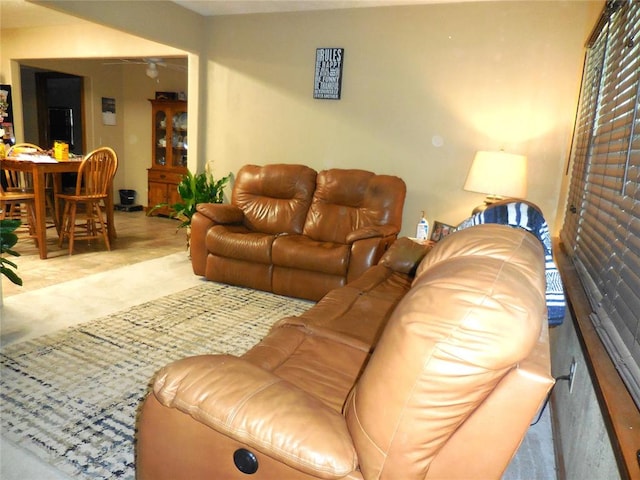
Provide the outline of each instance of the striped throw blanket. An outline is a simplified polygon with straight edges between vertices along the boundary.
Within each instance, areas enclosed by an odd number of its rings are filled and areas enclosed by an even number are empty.
[[[536,208],[526,203],[514,201],[514,202],[488,206],[486,210],[470,217],[457,226],[456,230],[467,228],[478,224],[491,223],[502,224],[518,228],[522,228],[534,234],[541,242],[544,248],[545,256],[546,291],[546,298],[549,326],[556,326],[562,323],[565,315],[566,303],[562,281],[558,270],[553,260],[550,234],[548,226],[541,212]]]

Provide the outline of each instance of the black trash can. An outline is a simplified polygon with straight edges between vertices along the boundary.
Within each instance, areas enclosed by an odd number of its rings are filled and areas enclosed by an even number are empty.
[[[120,199],[120,203],[123,205],[133,205],[135,200],[135,196],[136,194],[135,190],[121,189],[119,191]]]

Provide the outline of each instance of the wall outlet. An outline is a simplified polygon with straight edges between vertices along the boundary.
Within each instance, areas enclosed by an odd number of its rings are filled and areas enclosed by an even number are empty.
[[[572,357],[572,362],[570,366],[569,379],[569,392],[571,395],[573,387],[575,379],[577,366],[577,362],[575,358],[576,357]]]

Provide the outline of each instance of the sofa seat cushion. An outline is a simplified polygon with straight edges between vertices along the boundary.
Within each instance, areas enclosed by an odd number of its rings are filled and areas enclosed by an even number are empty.
[[[242,225],[214,225],[208,230],[206,238],[206,246],[209,253],[221,257],[260,263],[265,264],[271,264],[271,256],[272,246],[275,236],[271,234],[251,231]]]
[[[349,245],[317,241],[302,235],[282,235],[277,237],[273,243],[272,252],[272,262],[276,266],[314,271],[333,275],[346,276],[349,262],[350,250]]]
[[[357,467],[357,458],[342,415],[288,382],[239,358],[228,355],[201,355],[182,359],[168,365],[159,372],[154,383],[154,398],[163,406],[188,414],[180,421],[179,439],[184,437],[181,433],[186,429],[195,444],[210,441],[197,424],[204,425],[224,435],[213,439],[223,444],[208,443],[207,459],[216,472],[204,465],[205,473],[188,467],[176,468],[171,463],[165,468],[174,474],[162,474],[160,478],[181,479],[237,479],[246,477],[233,464],[232,452],[241,446],[253,451],[261,458],[257,477],[275,479],[286,478],[343,479]],[[271,459],[284,463],[293,469],[294,475],[280,468],[268,468]],[[174,451],[191,450],[192,446],[178,441],[172,445]],[[161,453],[156,453],[157,463],[167,462]],[[157,432],[160,437],[172,434],[165,429]],[[227,455],[221,454],[226,448],[231,448]],[[151,413],[146,406],[144,416]]]
[[[317,335],[343,342],[366,351],[372,350],[396,305],[410,288],[412,277],[392,270],[381,265],[377,265],[367,270],[361,277],[342,288],[333,290],[323,297],[316,305],[299,316],[283,318],[275,324],[274,328],[285,325],[295,325],[303,327]]]
[[[338,340],[314,335],[303,328],[291,326],[285,326],[275,329],[261,342],[243,355],[243,359],[268,371],[292,384],[316,398],[337,412],[341,412],[346,397],[356,381],[361,370],[368,357],[368,352]]]

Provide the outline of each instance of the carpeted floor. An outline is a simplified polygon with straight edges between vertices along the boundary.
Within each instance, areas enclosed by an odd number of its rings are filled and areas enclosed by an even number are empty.
[[[26,450],[73,478],[88,479],[135,478],[134,451],[135,417],[154,372],[169,361],[187,356],[208,353],[228,353],[240,355],[261,339],[275,321],[285,316],[298,314],[310,307],[311,302],[291,299],[253,290],[207,282],[201,285],[59,332],[5,347],[0,354],[0,388],[2,437]]]

